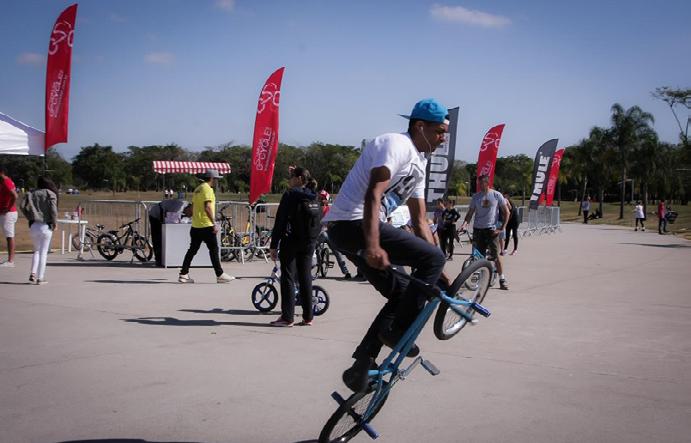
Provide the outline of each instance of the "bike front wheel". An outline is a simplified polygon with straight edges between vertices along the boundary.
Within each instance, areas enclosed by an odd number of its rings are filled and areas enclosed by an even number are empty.
[[[448,295],[458,299],[463,299],[481,304],[484,300],[489,287],[493,272],[492,264],[486,260],[476,260],[465,268],[453,282],[449,291]],[[467,320],[458,314],[445,302],[441,302],[435,315],[434,324],[434,334],[440,340],[447,340],[453,337],[460,332],[467,323]],[[475,310],[469,306],[463,306],[462,309],[471,319],[475,314]]]
[[[318,263],[318,272],[321,278],[326,278],[328,272],[330,259],[330,251],[328,248],[324,248],[319,252]]]
[[[350,440],[363,430],[362,424],[371,422],[382,408],[388,397],[388,391],[377,394],[377,390],[365,393],[354,393],[342,404],[338,408],[329,419],[322,430],[319,437],[319,443],[338,443],[346,442]],[[374,400],[378,402],[369,414],[366,414],[369,407]]]
[[[153,250],[152,246],[149,241],[145,238],[141,236],[136,236],[133,240],[133,254],[139,261],[144,262],[148,262],[151,258],[153,254]]]
[[[274,285],[264,282],[259,284],[253,289],[251,297],[254,307],[261,312],[269,312],[275,308],[278,302],[278,293]]]
[[[312,302],[313,312],[314,316],[319,316],[323,314],[328,310],[330,303],[330,299],[328,293],[321,287],[313,284],[312,291]]]

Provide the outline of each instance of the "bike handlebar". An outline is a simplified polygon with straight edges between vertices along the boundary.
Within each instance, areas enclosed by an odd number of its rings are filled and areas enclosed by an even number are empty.
[[[128,226],[130,226],[134,224],[139,222],[140,220],[140,218],[138,218],[130,222],[124,224],[117,229],[122,229]]]

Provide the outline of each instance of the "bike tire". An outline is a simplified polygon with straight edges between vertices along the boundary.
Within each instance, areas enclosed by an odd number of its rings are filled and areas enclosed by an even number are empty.
[[[257,310],[261,312],[269,312],[273,310],[278,303],[278,293],[275,286],[267,282],[263,282],[255,286],[251,294],[252,303]]]
[[[319,274],[322,278],[326,278],[329,268],[330,252],[328,248],[323,248],[320,253],[318,264],[318,270]]]
[[[449,295],[453,294],[453,298],[462,298],[479,303],[483,302],[487,293],[493,270],[490,262],[486,260],[476,260],[458,275],[452,284],[449,291]],[[452,310],[447,303],[442,301],[436,311],[433,328],[435,336],[440,340],[447,340],[453,337],[461,331],[468,321]],[[463,311],[473,318],[476,312],[470,307],[465,307]],[[466,283],[467,279],[475,279],[475,281],[471,286],[476,289],[469,289]]]
[[[112,261],[118,254],[119,241],[113,234],[105,233],[100,235],[97,239],[97,249],[100,255],[107,260]]]
[[[132,241],[132,253],[139,261],[144,263],[149,261],[154,254],[154,249],[151,245],[147,239],[137,234]]]
[[[83,250],[84,252],[88,252],[92,250],[93,246],[96,243],[96,239],[93,233],[87,231],[84,235]],[[72,237],[72,243],[73,249],[79,251],[82,244],[80,240],[79,235]]]
[[[367,410],[377,391],[362,393],[353,393],[344,403],[340,405],[327,421],[320,434],[318,443],[340,443],[349,441],[363,430],[362,425],[358,423],[354,417],[347,412],[351,410],[358,416],[362,416]],[[389,393],[387,390],[376,408],[364,419],[364,423],[370,423],[382,409],[388,397]]]
[[[312,299],[313,315],[318,316],[322,315],[328,310],[330,303],[330,298],[328,294],[325,289],[317,285],[312,285]]]

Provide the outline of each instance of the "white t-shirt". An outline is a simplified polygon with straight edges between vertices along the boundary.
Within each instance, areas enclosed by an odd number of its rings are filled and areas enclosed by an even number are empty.
[[[361,220],[364,215],[364,200],[372,169],[383,166],[387,167],[391,174],[390,185],[383,197],[380,208],[380,220],[385,221],[396,208],[404,204],[408,198],[424,198],[425,182],[425,174],[427,161],[423,153],[419,152],[407,133],[388,133],[380,136],[372,140],[364,146],[361,155],[349,173],[329,212],[322,221],[327,222],[345,220]]]
[[[645,218],[644,210],[642,205],[636,205],[634,210],[635,216],[635,218],[641,219]]]

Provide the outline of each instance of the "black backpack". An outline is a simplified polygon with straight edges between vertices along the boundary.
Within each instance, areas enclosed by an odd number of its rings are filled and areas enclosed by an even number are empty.
[[[293,240],[299,243],[304,244],[314,243],[321,231],[321,216],[322,212],[320,203],[316,199],[305,196],[299,200],[293,220],[291,220],[291,236]]]

